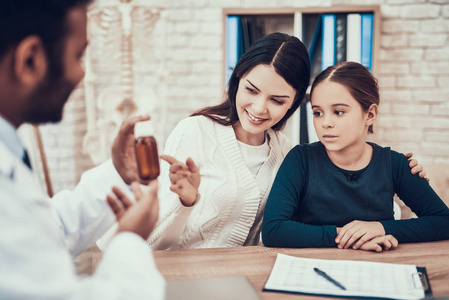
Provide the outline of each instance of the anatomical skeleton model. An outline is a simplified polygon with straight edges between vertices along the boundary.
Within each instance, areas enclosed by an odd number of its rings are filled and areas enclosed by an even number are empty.
[[[130,116],[145,113],[150,115],[155,126],[157,140],[164,141],[163,130],[166,120],[166,104],[165,97],[166,93],[165,36],[165,19],[164,12],[160,9],[140,4],[133,4],[132,0],[96,1],[89,11],[89,21],[88,25],[89,45],[85,58],[86,66],[86,74],[84,82],[87,117],[87,132],[83,141],[83,152],[88,154],[95,164],[99,164],[109,158],[111,146],[122,121]]]

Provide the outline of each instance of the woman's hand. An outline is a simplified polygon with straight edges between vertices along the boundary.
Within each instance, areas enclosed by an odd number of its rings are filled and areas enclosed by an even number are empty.
[[[181,203],[185,206],[190,206],[194,205],[196,200],[200,183],[200,176],[199,169],[191,158],[187,159],[185,164],[179,161],[173,157],[168,155],[161,155],[160,157],[164,160],[170,164],[169,175],[171,183],[170,190],[174,192],[179,196]]]
[[[411,169],[411,173],[414,174],[418,174],[420,178],[425,178],[429,183],[430,179],[431,178],[426,177],[426,171],[424,170],[422,165],[420,165],[416,159],[412,159],[413,153],[406,153],[405,156],[409,161],[409,166]]]
[[[385,231],[382,224],[380,222],[372,221],[360,221],[356,220],[347,224],[341,228],[337,228],[337,236],[335,241],[340,249],[346,249],[350,247],[357,249],[367,242],[371,240],[376,237],[385,235]]]
[[[383,235],[385,236],[380,236],[373,239],[367,242],[362,245],[357,249],[368,251],[372,251],[379,252],[386,251],[394,249],[398,246],[398,242],[396,238],[391,235]]]

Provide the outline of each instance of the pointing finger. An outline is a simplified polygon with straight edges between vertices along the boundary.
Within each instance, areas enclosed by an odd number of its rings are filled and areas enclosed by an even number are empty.
[[[167,155],[161,155],[160,158],[165,161],[169,163],[171,165],[176,162],[180,162],[177,159],[171,156]]]

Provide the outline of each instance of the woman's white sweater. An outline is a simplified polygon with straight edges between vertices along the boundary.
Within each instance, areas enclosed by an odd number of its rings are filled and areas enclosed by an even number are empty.
[[[201,179],[199,190],[199,199],[193,207],[184,207],[181,203],[177,194],[170,191],[169,164],[164,162],[161,166],[161,174],[159,178],[159,191],[160,213],[157,225],[149,239],[153,249],[203,248],[254,245],[259,242],[262,219],[266,201],[277,171],[285,156],[291,148],[291,144],[283,134],[270,129],[267,133],[270,150],[269,156],[255,177],[245,164],[232,126],[223,126],[203,116],[185,118],[175,128],[167,140],[164,154],[170,155],[184,162],[190,156],[200,169]]]

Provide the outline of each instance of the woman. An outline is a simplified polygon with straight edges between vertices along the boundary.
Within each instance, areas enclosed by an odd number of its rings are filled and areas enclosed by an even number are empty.
[[[160,217],[158,223],[149,240],[153,249],[170,249],[239,246],[258,244],[263,214],[267,197],[279,166],[291,147],[290,143],[280,131],[290,117],[302,102],[310,80],[310,64],[306,48],[300,40],[295,37],[282,33],[273,33],[255,42],[241,58],[235,68],[229,81],[226,100],[218,105],[201,109],[179,123],[167,140],[163,157],[169,164],[162,165],[159,196],[160,202]]]
[[[250,245],[258,244],[265,202],[276,172],[286,154],[291,148],[291,144],[279,130],[283,128],[287,120],[299,106],[304,96],[310,80],[310,64],[306,48],[298,38],[281,33],[273,33],[255,42],[239,60],[229,81],[226,101],[219,105],[201,109],[179,123],[167,140],[164,153],[173,157],[163,156],[172,166],[164,165],[161,173],[159,198],[161,199],[160,221],[149,240],[154,249],[214,247]],[[185,164],[181,164],[188,158]],[[170,176],[171,181],[166,180]]]

